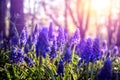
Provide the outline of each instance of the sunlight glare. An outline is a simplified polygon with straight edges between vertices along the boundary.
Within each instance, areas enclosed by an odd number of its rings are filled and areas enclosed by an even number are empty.
[[[101,11],[109,10],[109,9],[111,5],[111,0],[92,0],[92,4],[91,2],[92,5],[91,6],[92,10],[98,13],[103,12]]]

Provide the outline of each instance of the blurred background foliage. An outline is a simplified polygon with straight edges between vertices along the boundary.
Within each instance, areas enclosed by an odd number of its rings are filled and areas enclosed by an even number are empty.
[[[50,22],[53,22],[54,28],[57,29],[59,25],[60,26],[64,27],[71,33],[73,33],[77,27],[79,28],[80,32],[81,39],[87,38],[89,37],[93,38],[97,37],[101,39],[102,40],[106,39],[110,45],[113,44],[118,44],[116,45],[120,46],[120,35],[119,37],[120,31],[120,0],[100,0],[102,1],[96,0],[18,0],[1,0],[0,3],[0,31],[3,32],[2,34],[10,36],[12,35],[11,30],[13,26],[16,26],[19,34],[22,31],[23,27],[27,27],[29,35],[34,29],[35,24],[37,24],[40,26],[44,26],[49,25]]]

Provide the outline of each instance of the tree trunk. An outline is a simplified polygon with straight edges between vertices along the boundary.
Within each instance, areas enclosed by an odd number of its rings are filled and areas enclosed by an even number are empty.
[[[111,24],[110,27],[108,25],[108,45],[111,45],[112,43],[112,34],[113,34],[111,30]]]
[[[0,0],[0,34],[2,32],[4,38],[5,36],[5,31],[6,33],[5,29],[6,25],[5,24],[6,10],[6,0]]]
[[[65,0],[65,5],[64,16],[65,20],[64,18],[64,25],[67,31],[68,28],[68,24],[67,17],[68,19],[67,10],[67,4],[68,6],[67,0]]]
[[[19,34],[20,34],[24,26],[24,18],[23,5],[23,0],[18,0],[20,1],[16,0],[11,0],[10,3],[11,4],[10,11],[10,16],[11,14],[10,21],[10,27],[9,31],[10,35],[9,33],[10,37],[12,34],[12,28],[15,26]]]
[[[85,36],[86,32],[80,28],[79,27],[81,39],[84,40],[85,38]]]
[[[119,23],[118,28],[117,39],[117,46],[119,46],[120,48],[120,25]]]

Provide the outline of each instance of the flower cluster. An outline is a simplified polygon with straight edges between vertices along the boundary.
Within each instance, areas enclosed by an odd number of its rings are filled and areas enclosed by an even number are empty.
[[[22,63],[24,58],[23,51],[24,50],[20,49],[16,50],[18,49],[14,47],[14,49],[13,47],[10,55],[10,61],[15,64],[19,64],[20,63],[21,64]]]
[[[58,75],[64,76],[64,63],[62,59],[59,61],[57,72]]]
[[[98,80],[111,80],[112,76],[112,62],[108,57],[107,59],[104,64],[104,65],[101,70],[98,76]]]
[[[22,31],[20,35],[14,33],[10,40],[10,46],[11,44],[10,51],[11,49],[10,58],[10,62],[17,65],[26,63],[26,65],[30,67],[34,67],[34,64],[37,64],[36,60],[38,60],[39,64],[42,60],[44,62],[40,64],[49,64],[46,62],[51,62],[50,65],[55,66],[56,71],[52,71],[55,72],[53,73],[64,77],[65,74],[70,74],[73,73],[77,74],[77,71],[72,71],[68,73],[67,72],[65,73],[64,69],[66,69],[68,66],[68,70],[79,70],[84,72],[84,71],[92,74],[92,71],[89,71],[89,63],[93,65],[94,68],[94,64],[103,64],[100,62],[103,62],[104,63],[97,77],[98,80],[110,80],[118,73],[112,73],[112,61],[115,61],[115,58],[117,58],[119,54],[119,49],[116,45],[109,48],[106,41],[103,41],[102,45],[100,45],[100,39],[96,38],[94,39],[90,38],[86,39],[80,39],[80,33],[79,29],[75,29],[77,30],[73,33],[75,34],[70,35],[67,30],[62,27],[58,27],[58,30],[55,30],[53,25],[54,24],[50,23],[49,27],[41,27],[41,29],[40,30],[36,24],[35,29],[31,34],[32,35],[28,35],[25,28]],[[75,68],[71,68],[72,65]],[[80,69],[78,68],[76,67],[80,67]],[[82,67],[85,66],[85,68]],[[52,68],[51,66],[50,69]],[[31,56],[32,54],[32,58]]]

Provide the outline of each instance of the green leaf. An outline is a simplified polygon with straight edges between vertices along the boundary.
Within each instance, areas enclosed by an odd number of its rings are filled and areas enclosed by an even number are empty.
[[[46,72],[48,72],[52,79],[52,80],[56,80],[56,79],[52,71],[53,70],[49,70],[51,69],[46,65],[43,65],[44,69],[45,67]]]

